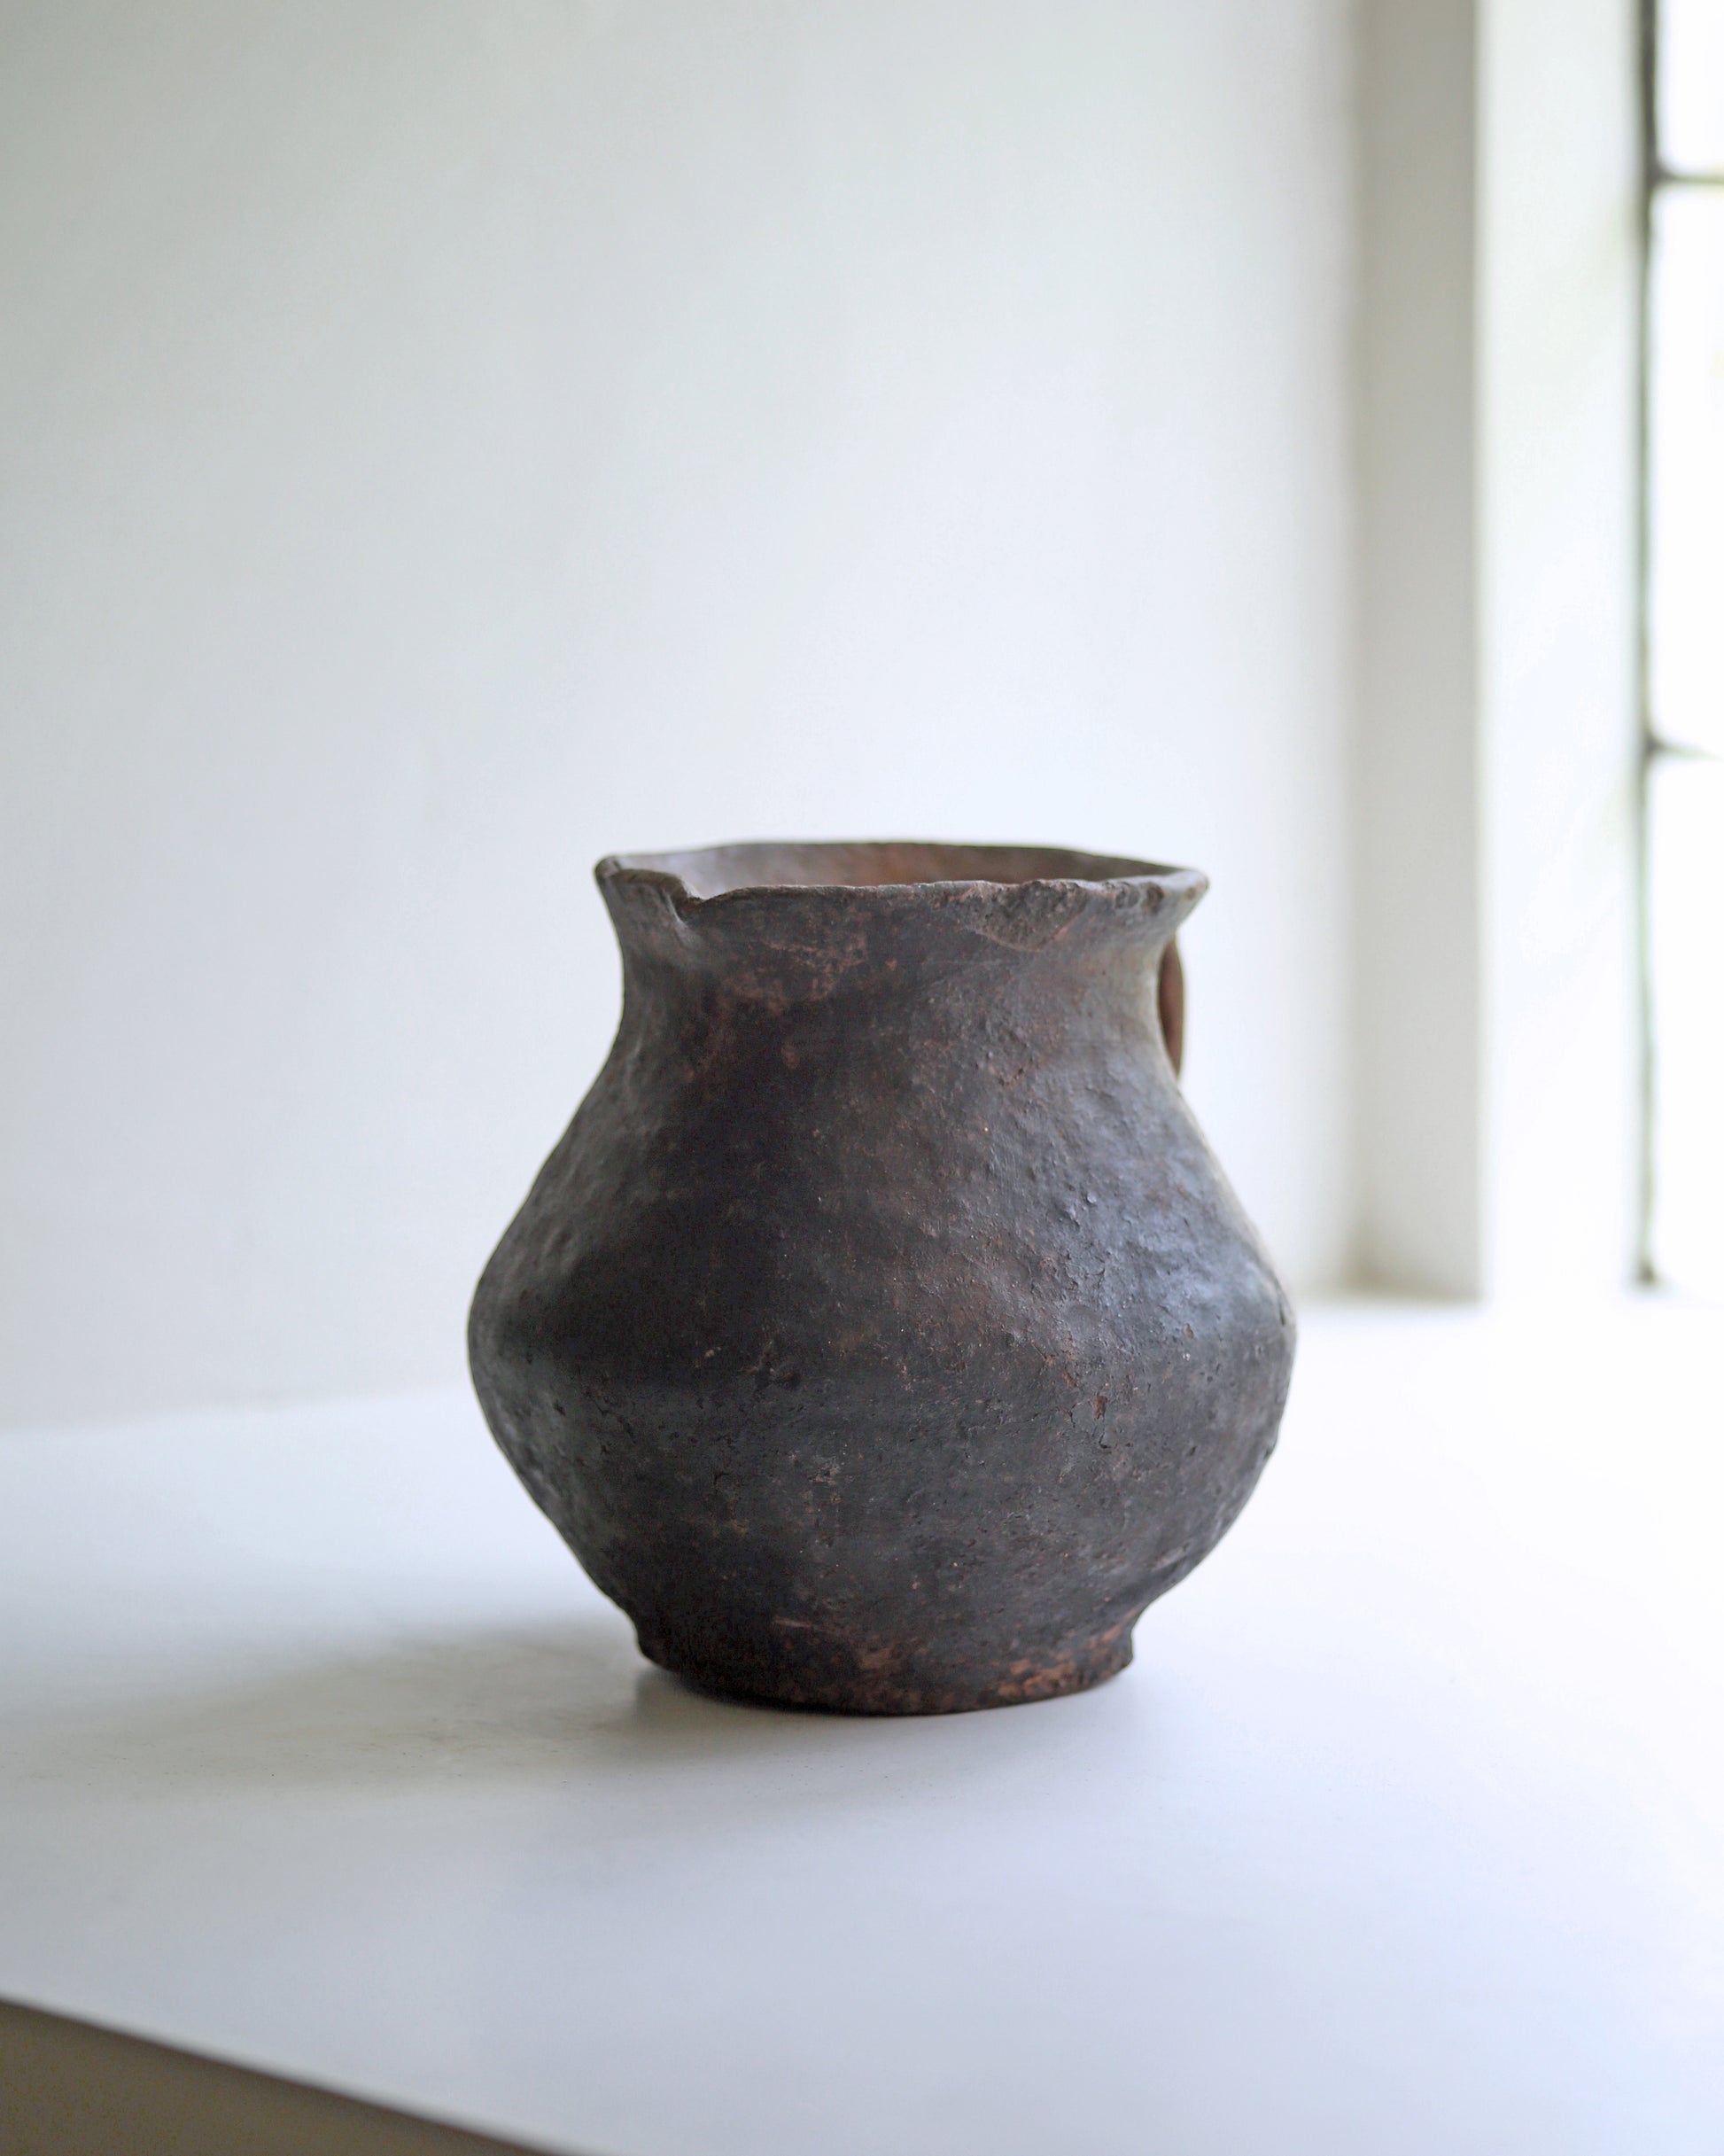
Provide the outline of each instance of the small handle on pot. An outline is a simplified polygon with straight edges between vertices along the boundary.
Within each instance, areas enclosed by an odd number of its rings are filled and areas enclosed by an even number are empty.
[[[1157,1008],[1160,1024],[1169,1061],[1177,1077],[1182,1069],[1185,1013],[1184,969],[1176,940],[1170,939],[1165,947],[1159,968],[1157,985]]]

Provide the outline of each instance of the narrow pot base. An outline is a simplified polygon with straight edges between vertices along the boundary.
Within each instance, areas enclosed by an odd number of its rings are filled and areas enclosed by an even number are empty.
[[[763,1658],[723,1665],[709,1656],[684,1652],[669,1643],[636,1633],[642,1654],[670,1673],[711,1695],[756,1705],[854,1716],[892,1716],[954,1714],[1042,1701],[1092,1688],[1117,1675],[1133,1660],[1131,1629],[1127,1623],[1076,1651],[1018,1660],[1005,1667],[919,1678],[905,1671],[853,1669],[841,1676],[788,1662],[775,1669]]]

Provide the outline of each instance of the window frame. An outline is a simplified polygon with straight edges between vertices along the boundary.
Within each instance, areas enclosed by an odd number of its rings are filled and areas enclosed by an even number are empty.
[[[1653,580],[1654,314],[1657,224],[1659,203],[1673,192],[1724,190],[1724,168],[1698,170],[1671,165],[1662,152],[1659,77],[1666,0],[1639,0],[1638,109],[1640,140],[1636,383],[1635,646],[1637,744],[1635,821],[1636,959],[1639,1048],[1638,1213],[1634,1275],[1642,1287],[1666,1285],[1658,1260],[1658,1214],[1660,1168],[1658,1119],[1658,1018],[1654,946],[1652,839],[1653,804],[1658,772],[1667,761],[1692,759],[1700,751],[1664,736],[1654,696]]]

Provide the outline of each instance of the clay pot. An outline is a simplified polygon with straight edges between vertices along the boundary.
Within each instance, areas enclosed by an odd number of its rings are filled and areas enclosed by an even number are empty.
[[[625,1007],[611,1055],[484,1273],[469,1328],[474,1383],[500,1446],[599,1586],[633,1618],[644,1654],[707,1687],[758,1700],[863,1713],[940,1713],[1044,1698],[1098,1683],[1126,1665],[1138,1615],[1202,1560],[1239,1512],[1273,1446],[1290,1376],[1295,1332],[1285,1295],[1182,1097],[1174,1072],[1183,1005],[1171,937],[1208,886],[1198,872],[1061,851],[909,844],[745,846],[602,860],[595,872],[623,950]]]

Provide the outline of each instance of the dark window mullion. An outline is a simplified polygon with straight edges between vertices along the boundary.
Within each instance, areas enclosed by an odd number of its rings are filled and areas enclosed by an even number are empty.
[[[1661,136],[1660,38],[1666,23],[1662,0],[1642,0],[1642,13],[1639,385],[1638,412],[1639,924],[1642,1108],[1640,1278],[1672,1279],[1687,1288],[1724,1285],[1724,1156],[1718,1145],[1714,1100],[1724,1093],[1724,1005],[1719,999],[1720,957],[1724,957],[1724,733],[1720,732],[1720,653],[1709,630],[1695,642],[1694,569],[1691,533],[1717,528],[1708,515],[1697,525],[1661,492],[1659,479],[1676,480],[1689,508],[1704,467],[1671,464],[1673,425],[1691,420],[1704,430],[1693,453],[1715,457],[1718,432],[1684,374],[1671,375],[1660,336],[1678,335],[1680,355],[1694,329],[1715,337],[1689,305],[1668,317],[1673,293],[1691,293],[1697,235],[1720,225],[1717,191],[1724,190],[1715,125],[1697,130],[1688,110],[1681,147],[1703,155],[1674,161]],[[1662,553],[1674,507],[1686,535],[1679,557]]]

